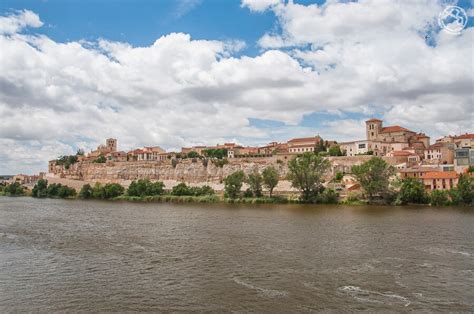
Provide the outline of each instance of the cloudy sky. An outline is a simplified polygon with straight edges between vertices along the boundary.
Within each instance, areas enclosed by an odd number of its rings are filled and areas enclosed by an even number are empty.
[[[92,149],[108,137],[116,137],[122,150],[148,145],[158,145],[170,150],[189,145],[222,143],[232,141],[247,145],[262,144],[275,140],[284,141],[293,137],[319,134],[325,139],[350,140],[365,138],[364,120],[370,117],[382,118],[389,124],[396,124],[427,133],[435,138],[441,135],[473,132],[474,111],[473,86],[473,18],[460,34],[452,34],[442,30],[438,24],[438,16],[448,4],[457,4],[473,15],[473,1],[397,0],[323,1],[244,0],[116,1],[44,1],[2,0],[0,4],[0,174],[31,173],[47,170],[47,161],[60,155],[73,153],[79,148]]]

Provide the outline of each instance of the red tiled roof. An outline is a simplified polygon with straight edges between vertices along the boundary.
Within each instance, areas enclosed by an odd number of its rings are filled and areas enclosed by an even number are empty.
[[[413,153],[408,151],[391,151],[389,154],[393,155],[394,157],[403,156],[408,156],[417,155]]]
[[[431,171],[433,172],[428,172],[423,174],[422,178],[425,179],[454,179],[458,177],[458,174],[454,171]]]
[[[396,126],[392,126],[384,127],[381,129],[381,133],[398,132],[407,131],[411,132],[411,131],[405,128],[401,127],[397,125]]]
[[[292,146],[288,148],[303,148],[310,147],[314,147],[314,145],[310,144],[294,144],[296,145],[292,145]]]
[[[381,120],[376,118],[372,118],[366,121],[367,122],[384,122]]]
[[[453,137],[456,139],[474,139],[474,134],[469,134],[468,133],[461,135]]]

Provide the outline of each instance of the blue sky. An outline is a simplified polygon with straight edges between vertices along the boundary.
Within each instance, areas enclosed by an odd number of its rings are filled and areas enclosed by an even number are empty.
[[[465,30],[457,35],[450,35],[440,29],[436,21],[446,4],[457,4],[473,15],[473,1],[410,0],[322,1],[296,0],[292,3],[281,0],[161,0],[81,0],[0,0],[0,159],[0,173],[33,172],[44,170],[47,160],[62,154],[72,153],[78,148],[92,149],[106,137],[118,137],[120,148],[125,150],[146,145],[158,145],[172,151],[183,146],[235,141],[245,145],[260,145],[274,140],[285,141],[293,137],[319,135],[340,141],[359,139],[364,136],[364,120],[370,117],[382,118],[388,124],[396,124],[427,133],[433,137],[471,131],[473,122],[472,97],[473,67],[472,62],[473,20],[471,16]]]

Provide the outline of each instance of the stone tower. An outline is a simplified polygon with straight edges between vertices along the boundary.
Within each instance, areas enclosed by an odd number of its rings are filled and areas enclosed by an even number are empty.
[[[111,152],[116,152],[117,150],[117,140],[113,138],[109,138],[107,139],[106,140],[106,145],[107,149]]]
[[[377,140],[379,134],[382,128],[382,125],[383,121],[375,118],[373,118],[366,121],[366,130],[367,140],[372,141]]]

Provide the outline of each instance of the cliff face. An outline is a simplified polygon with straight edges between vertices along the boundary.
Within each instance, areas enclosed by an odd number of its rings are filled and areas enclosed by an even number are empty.
[[[243,170],[246,174],[251,173],[255,169],[261,172],[270,165],[273,165],[278,171],[282,179],[287,173],[287,164],[284,162],[278,162],[273,158],[255,158],[247,160],[231,160],[227,165],[219,166],[210,161],[206,164],[200,160],[182,160],[174,165],[169,161],[161,162],[152,161],[142,162],[108,162],[103,164],[84,162],[79,162],[71,166],[68,170],[61,166],[56,166],[53,173],[59,177],[69,179],[104,183],[115,182],[119,183],[144,178],[148,178],[152,180],[173,180],[194,183],[204,182],[219,183],[227,176],[236,171]]]

